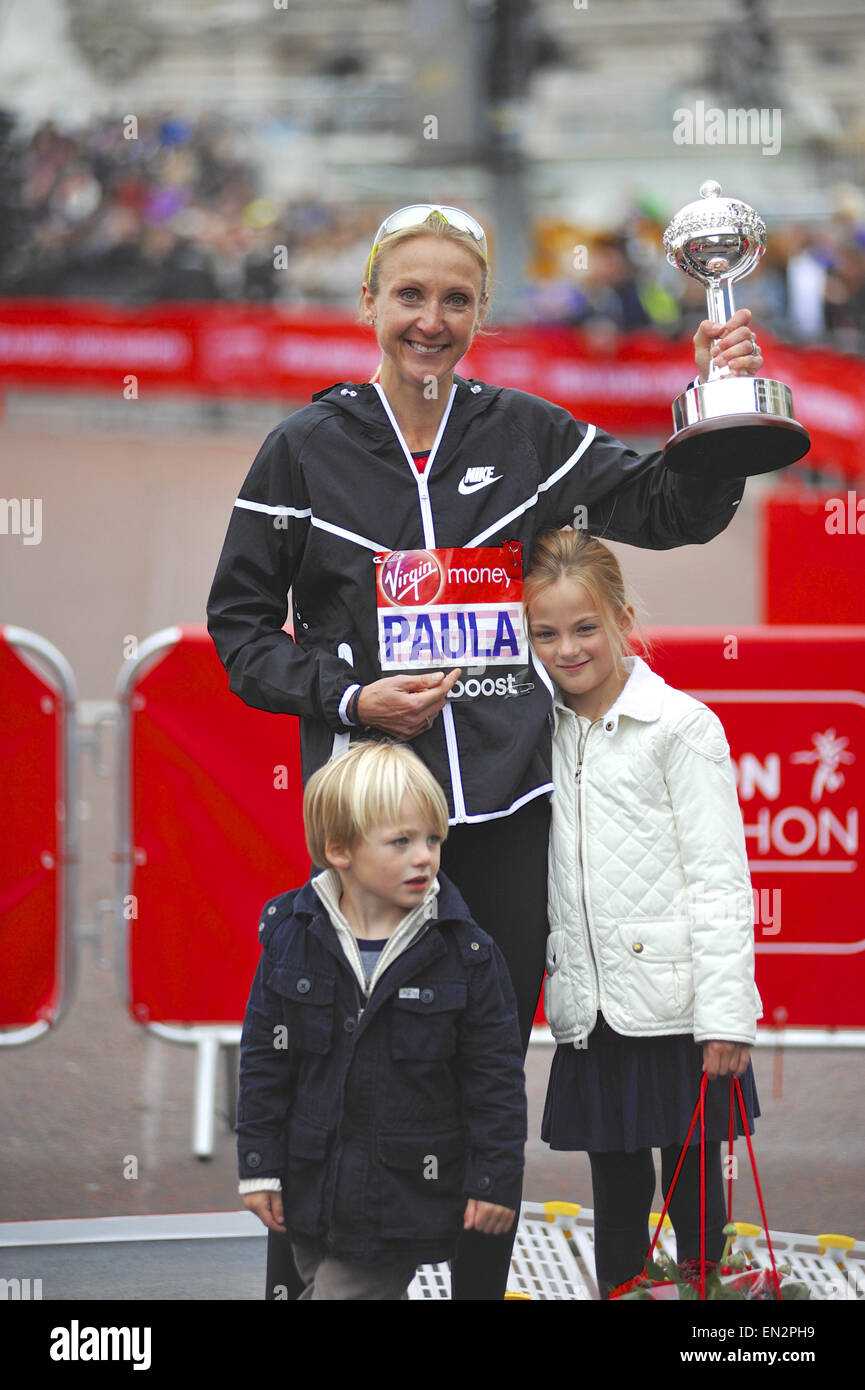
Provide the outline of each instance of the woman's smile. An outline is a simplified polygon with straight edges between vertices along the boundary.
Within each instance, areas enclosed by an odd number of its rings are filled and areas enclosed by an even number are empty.
[[[445,350],[450,345],[446,343],[431,345],[425,344],[417,340],[409,339],[404,339],[412,349],[426,354],[437,353]]]

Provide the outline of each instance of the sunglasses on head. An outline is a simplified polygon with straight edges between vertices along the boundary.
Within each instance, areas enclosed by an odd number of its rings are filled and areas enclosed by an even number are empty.
[[[444,223],[472,236],[478,244],[483,257],[487,260],[487,243],[485,231],[479,222],[461,209],[446,205],[424,204],[409,205],[394,212],[382,222],[375,237],[368,263],[367,283],[370,277],[373,259],[383,237],[404,229],[423,226],[437,219]]]

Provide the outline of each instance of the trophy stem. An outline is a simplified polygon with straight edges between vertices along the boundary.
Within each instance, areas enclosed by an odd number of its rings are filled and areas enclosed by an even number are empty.
[[[735,311],[734,301],[731,281],[714,278],[706,284],[708,316],[714,323],[725,324]],[[712,361],[709,371],[709,380],[729,375],[729,368],[718,368]]]
[[[714,279],[706,285],[706,290],[709,315],[712,320],[720,324],[725,324],[735,311],[732,281],[719,279]]]

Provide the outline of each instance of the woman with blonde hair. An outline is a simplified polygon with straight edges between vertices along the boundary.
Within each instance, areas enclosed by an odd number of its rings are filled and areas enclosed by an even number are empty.
[[[493,676],[462,669],[387,674],[381,666],[374,555],[522,544],[524,564],[539,533],[570,522],[578,506],[593,533],[656,549],[710,540],[728,525],[742,496],[744,481],[693,481],[667,471],[661,453],[641,455],[540,397],[460,377],[455,371],[488,313],[487,239],[473,215],[445,204],[413,204],[386,217],[374,238],[360,296],[361,311],[381,350],[381,368],[372,382],[337,382],[275,428],[258,453],[235,506],[209,599],[209,627],[235,693],[255,707],[299,716],[305,779],[353,737],[376,735],[410,741],[446,792],[452,826],[441,860],[479,924],[493,936],[509,963],[526,1044],[542,981],[546,932],[546,853],[551,789],[548,691],[527,658],[494,668]],[[470,1232],[454,1267],[454,1297],[464,1299],[502,1298],[509,1264],[510,1238],[472,1242]],[[698,372],[706,379],[711,355],[734,372],[756,373],[763,363],[743,308],[725,325],[701,324],[694,340]],[[283,631],[292,592],[294,639]]]

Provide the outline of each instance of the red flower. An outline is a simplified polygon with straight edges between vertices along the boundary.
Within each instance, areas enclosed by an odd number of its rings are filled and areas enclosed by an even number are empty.
[[[636,1288],[646,1288],[651,1287],[650,1281],[640,1274],[614,1288],[606,1297],[610,1300],[615,1299],[631,1291]]]
[[[678,1266],[680,1277],[686,1282],[699,1289],[701,1285],[701,1263],[698,1259],[682,1260]],[[716,1266],[716,1262],[707,1260],[705,1264],[705,1275],[707,1282]]]

